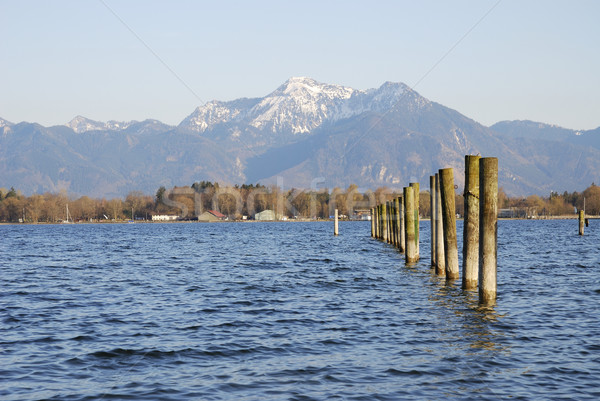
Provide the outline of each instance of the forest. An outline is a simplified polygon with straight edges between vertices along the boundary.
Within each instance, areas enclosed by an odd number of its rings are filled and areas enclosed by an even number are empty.
[[[241,219],[245,215],[249,220],[257,213],[267,209],[274,210],[279,217],[309,219],[328,219],[336,208],[344,218],[356,218],[357,213],[368,211],[370,207],[400,195],[400,191],[382,187],[361,192],[355,184],[345,189],[340,188],[312,190],[293,189],[283,190],[276,186],[268,187],[258,184],[228,186],[202,180],[187,187],[159,188],[153,196],[137,191],[130,192],[125,198],[95,199],[86,196],[74,197],[65,192],[24,195],[15,188],[0,188],[0,222],[55,223],[66,221],[68,209],[69,220],[89,222],[139,220],[151,220],[152,215],[175,215],[184,220],[192,220],[206,210],[216,210],[233,220]],[[585,208],[586,214],[592,216],[600,215],[600,187],[593,184],[581,192],[551,193],[547,198],[534,195],[523,197],[508,197],[500,187],[497,207],[502,214],[517,218],[539,218],[574,215],[577,209]],[[429,192],[423,189],[420,193],[420,215],[426,218],[429,214]],[[463,211],[463,195],[456,192],[456,212],[461,215]]]

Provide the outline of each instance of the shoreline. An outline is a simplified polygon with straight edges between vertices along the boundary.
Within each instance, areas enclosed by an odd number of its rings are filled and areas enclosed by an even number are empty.
[[[0,226],[5,225],[83,225],[126,224],[179,224],[202,223],[288,223],[311,222],[333,222],[334,219],[290,219],[286,220],[235,220],[213,221],[182,220],[176,221],[160,221],[142,220],[131,222],[126,220],[118,221],[85,221],[69,223],[32,222],[19,223],[11,222],[0,222]],[[534,218],[498,218],[499,221],[522,220],[530,220],[534,221],[541,220],[578,220],[578,215],[562,215],[560,216],[545,216]],[[370,220],[357,220],[341,219],[338,221],[343,222],[353,221],[357,222],[361,221],[370,222]],[[600,219],[600,216],[587,216],[586,219],[593,220]],[[430,218],[425,218],[421,217],[419,221],[430,221]],[[456,220],[463,220],[462,217]]]

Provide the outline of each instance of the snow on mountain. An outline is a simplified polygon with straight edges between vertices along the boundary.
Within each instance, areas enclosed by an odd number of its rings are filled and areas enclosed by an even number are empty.
[[[253,117],[250,125],[256,128],[265,129],[274,132],[282,130],[288,130],[295,134],[309,132],[321,125],[324,121],[335,118],[345,101],[351,98],[355,90],[350,88],[337,85],[321,84],[310,78],[296,77],[289,80],[265,98],[248,113]]]
[[[423,98],[404,84],[387,82],[377,89],[359,90],[339,85],[319,83],[313,79],[305,77],[292,77],[277,89],[265,97],[256,99],[241,99],[230,102],[211,101],[199,107],[178,126],[182,128],[201,133],[211,130],[221,124],[233,123],[252,127],[260,131],[274,133],[307,134],[327,122],[333,122],[358,115],[366,111],[385,112],[402,101],[409,101],[417,108],[427,105],[429,101]]]
[[[65,125],[72,129],[77,133],[82,133],[90,131],[119,131],[127,129],[128,127],[137,122],[138,121],[122,122],[112,120],[107,122],[102,122],[96,121],[86,118],[82,116],[77,116]]]
[[[204,132],[210,127],[236,119],[240,119],[242,111],[241,109],[233,105],[234,102],[224,102],[213,100],[198,108],[189,116],[181,122],[179,126],[185,128],[198,132]]]
[[[82,133],[90,131],[134,131],[141,134],[151,132],[170,129],[171,127],[157,120],[150,119],[139,122],[134,120],[126,122],[111,120],[107,122],[103,122],[95,121],[81,116],[77,116],[65,125],[72,129],[77,133]]]
[[[4,135],[3,136],[8,134],[11,130],[11,126],[15,125],[14,124],[1,118],[0,119],[0,134]]]
[[[11,127],[9,126],[14,125],[12,123],[8,121],[1,118],[0,119],[0,128],[7,127]]]

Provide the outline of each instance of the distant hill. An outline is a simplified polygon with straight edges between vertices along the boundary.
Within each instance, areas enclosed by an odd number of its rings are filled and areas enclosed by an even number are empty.
[[[428,186],[428,176],[443,167],[454,167],[457,184],[462,187],[464,154],[477,154],[500,157],[500,185],[511,195],[547,194],[551,191],[578,190],[600,181],[600,129],[581,132],[530,121],[504,121],[487,128],[454,110],[424,98],[404,84],[387,82],[377,89],[359,90],[337,85],[319,83],[309,78],[292,78],[264,98],[242,99],[227,102],[211,101],[199,107],[174,128],[155,120],[103,123],[78,116],[64,126],[45,127],[32,123],[13,124],[0,118],[0,186],[19,188],[26,193],[65,190],[94,197],[124,195],[133,189],[153,194],[159,186],[189,185],[195,181],[208,180],[231,184],[260,182],[298,188],[347,186],[354,182],[362,189],[384,186],[400,188],[415,180],[421,181],[423,189]]]

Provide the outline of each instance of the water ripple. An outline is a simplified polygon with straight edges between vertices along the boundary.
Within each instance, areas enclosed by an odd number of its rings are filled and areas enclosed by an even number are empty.
[[[476,292],[461,290],[459,282],[448,283],[432,274],[429,264],[429,222],[421,222],[421,262],[408,268],[396,249],[369,238],[369,222],[341,222],[339,237],[333,237],[331,223],[71,225],[67,226],[0,226],[3,239],[0,245],[3,285],[0,300],[0,398],[4,400],[191,399],[214,400],[295,400],[500,399],[597,399],[600,373],[600,313],[597,307],[600,296],[600,234],[592,227],[579,238],[575,221],[501,221],[499,225],[498,303],[492,307],[479,306]]]

